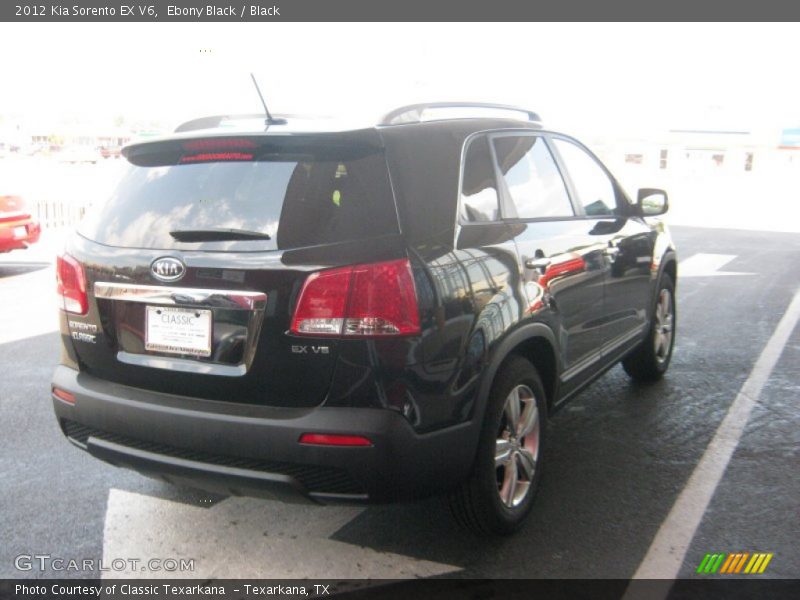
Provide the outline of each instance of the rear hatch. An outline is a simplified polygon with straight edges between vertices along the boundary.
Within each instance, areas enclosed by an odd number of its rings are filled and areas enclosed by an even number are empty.
[[[78,300],[71,313],[67,297],[67,326],[81,369],[106,380],[157,391],[232,402],[279,406],[314,406],[324,401],[338,356],[336,337],[300,337],[289,332],[298,295],[309,274],[326,268],[405,257],[386,161],[375,129],[342,134],[201,137],[137,144],[123,152],[131,165],[111,199],[88,215],[58,266],[66,281],[81,269],[86,296],[83,310]]]

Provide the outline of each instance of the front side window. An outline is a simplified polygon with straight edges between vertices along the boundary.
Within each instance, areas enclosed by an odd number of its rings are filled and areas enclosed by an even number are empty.
[[[493,163],[488,142],[485,136],[471,140],[468,146],[465,158],[462,186],[461,201],[461,213],[462,219],[468,222],[489,222],[499,220],[499,203]]]
[[[565,165],[577,194],[578,199],[587,216],[606,216],[613,215],[617,205],[614,185],[604,170],[593,157],[584,150],[571,142],[555,138],[554,143]]]
[[[537,136],[521,135],[519,136],[505,136],[494,139],[495,150],[499,166],[518,219],[569,217],[575,215],[564,182],[544,139]]]

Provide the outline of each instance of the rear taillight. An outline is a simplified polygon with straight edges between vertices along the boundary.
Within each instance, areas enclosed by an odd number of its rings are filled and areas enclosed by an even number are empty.
[[[187,141],[182,144],[183,149],[192,152],[210,151],[235,150],[247,149],[252,150],[256,148],[257,144],[252,140],[245,138],[211,138],[205,139]]]
[[[57,257],[56,273],[57,277],[57,292],[62,301],[62,308],[68,312],[81,315],[85,315],[88,311],[88,302],[85,273],[82,265],[74,258],[69,255],[65,254]]]
[[[251,161],[254,157],[253,151],[257,146],[254,140],[234,138],[214,139],[216,138],[187,141],[182,144],[183,149],[189,153],[181,157],[179,163],[184,164],[189,164],[207,162],[234,161]]]
[[[414,335],[420,333],[418,307],[412,271],[408,258],[391,261],[337,268],[315,273],[308,277],[301,291],[290,330],[295,334],[321,336],[373,336]]]
[[[210,162],[235,161],[251,161],[254,155],[252,153],[234,152],[215,152],[213,153],[203,153],[184,156],[180,160],[180,164]]]

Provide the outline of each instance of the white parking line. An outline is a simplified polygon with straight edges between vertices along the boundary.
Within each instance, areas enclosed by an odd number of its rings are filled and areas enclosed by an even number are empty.
[[[103,578],[115,579],[132,577],[222,579],[228,578],[395,579],[435,576],[459,570],[459,567],[376,550],[331,539],[333,534],[361,513],[365,508],[350,506],[314,506],[248,498],[230,497],[209,508],[198,507],[112,488],[109,493],[104,529],[103,558],[105,564],[113,566],[113,560],[134,558],[142,560],[135,569],[128,561],[122,569],[103,572]],[[142,571],[151,559],[194,559],[194,570],[180,573],[165,571]],[[402,508],[398,508],[398,516],[402,516]]]
[[[753,273],[726,271],[720,271],[721,268],[736,258],[737,255],[697,253],[681,261],[678,272],[681,279],[688,277],[705,277],[724,276],[747,275],[753,275]]]
[[[59,330],[55,283],[55,275],[52,266],[32,272],[6,277],[0,280],[0,306],[4,307],[0,314],[0,344],[11,343]]]
[[[800,318],[800,290],[798,290],[766,345],[684,488],[658,531],[645,557],[634,575],[634,579],[655,579],[674,580],[678,575],[691,542],[729,462],[738,444],[750,415],[783,350]],[[653,600],[653,587],[638,588],[633,581],[624,598],[629,599],[639,596],[639,592],[647,590],[649,599]],[[671,584],[666,584],[663,591],[665,597]]]

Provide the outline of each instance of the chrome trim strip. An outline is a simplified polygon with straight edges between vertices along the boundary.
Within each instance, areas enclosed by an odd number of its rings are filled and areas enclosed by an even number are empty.
[[[211,308],[221,308],[231,310],[250,310],[263,311],[266,307],[267,295],[262,292],[157,286],[134,284],[125,284],[102,282],[95,282],[94,287],[94,294],[96,298],[155,304],[190,306],[197,306]]]
[[[634,329],[626,333],[620,335],[606,344],[603,348],[603,356],[607,356],[615,352],[628,342],[638,336],[642,335],[648,328],[648,324],[640,324]]]
[[[646,330],[646,325],[638,325],[635,329],[621,335],[605,345],[599,350],[592,353],[590,356],[563,372],[560,379],[564,383],[593,365],[600,360],[609,356],[621,348],[628,342],[640,335]]]
[[[238,377],[246,374],[247,368],[246,364],[232,365],[223,365],[216,363],[207,363],[189,359],[171,358],[161,356],[143,355],[120,351],[117,354],[117,359],[121,362],[133,365],[154,368],[191,373],[233,377]]]
[[[565,383],[581,372],[595,364],[602,359],[603,356],[602,349],[598,349],[575,365],[562,372],[560,379],[562,383]]]

